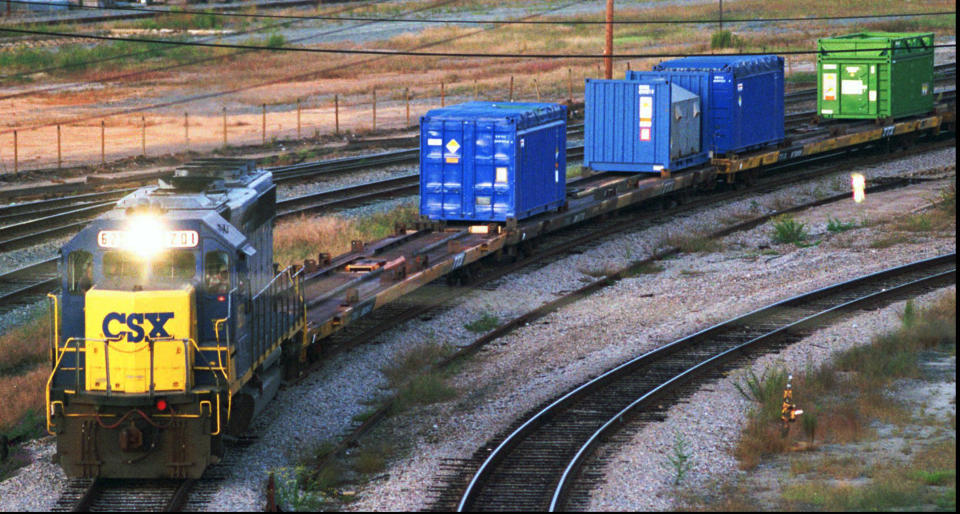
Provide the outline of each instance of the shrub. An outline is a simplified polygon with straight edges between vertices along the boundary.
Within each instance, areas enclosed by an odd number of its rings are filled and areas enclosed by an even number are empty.
[[[773,227],[774,231],[772,237],[774,242],[783,244],[796,243],[804,240],[807,236],[804,224],[795,220],[789,216],[784,215],[776,217],[773,221]]]
[[[322,503],[322,495],[313,490],[315,485],[309,479],[305,467],[299,466],[293,468],[281,468],[274,471],[276,492],[276,500],[280,508],[285,511],[318,511]]]
[[[723,30],[714,32],[711,37],[711,49],[732,48],[741,48],[745,45],[743,39],[728,30]]]

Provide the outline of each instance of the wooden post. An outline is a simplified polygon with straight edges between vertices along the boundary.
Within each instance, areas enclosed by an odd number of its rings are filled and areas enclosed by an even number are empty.
[[[145,115],[141,115],[141,152],[144,157],[145,155],[145,130],[146,126],[145,121]]]
[[[410,99],[409,88],[406,88],[404,93],[406,106],[406,126],[410,126]]]
[[[474,80],[474,100],[478,100],[478,87],[477,80]]]
[[[105,121],[101,119],[101,164],[105,164]]]
[[[15,129],[13,132],[14,160],[14,170],[15,174],[18,173],[18,133]]]
[[[568,102],[572,104],[572,68],[568,68],[568,79],[567,83],[568,87]]]
[[[262,106],[262,144],[265,145],[266,143],[266,108],[265,103]]]
[[[57,143],[58,169],[62,169],[62,164],[61,141],[61,127],[58,123],[57,128]]]
[[[600,78],[601,74],[600,73],[600,65],[601,64],[597,63],[596,68],[597,68],[596,73],[596,77],[599,78]]]
[[[443,81],[442,80],[440,84],[441,102],[441,107],[445,107],[445,85]]]
[[[298,97],[297,102],[297,138],[300,139],[301,137],[301,101]]]
[[[513,100],[514,82],[514,78],[511,74],[510,78],[509,93],[509,101],[512,102]]]
[[[631,70],[631,66],[630,61],[627,61],[626,64],[626,70],[629,72]]]
[[[184,116],[185,140],[185,148],[188,152],[189,148],[189,123],[188,112],[184,111]]]
[[[538,80],[534,77],[534,82],[535,88],[537,95],[537,101],[540,102],[541,100],[541,95]]]
[[[605,79],[612,79],[613,67],[613,20],[614,0],[607,0],[606,5],[606,37],[604,54],[605,72]]]
[[[377,89],[373,88],[372,93],[372,130],[376,132],[376,111],[377,103],[376,90]]]
[[[335,134],[339,134],[339,105],[338,96],[339,95],[335,94]]]
[[[222,107],[222,128],[223,146],[225,149],[228,145],[227,132],[227,120],[226,107]]]

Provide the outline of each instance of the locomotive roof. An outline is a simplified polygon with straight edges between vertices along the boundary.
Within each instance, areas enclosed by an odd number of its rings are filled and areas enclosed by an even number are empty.
[[[113,212],[142,208],[156,208],[166,211],[201,210],[229,211],[235,213],[241,212],[273,187],[272,176],[270,172],[255,168],[252,160],[211,159],[193,162],[176,169],[172,178],[160,179],[158,185],[143,187],[124,197],[117,204]]]

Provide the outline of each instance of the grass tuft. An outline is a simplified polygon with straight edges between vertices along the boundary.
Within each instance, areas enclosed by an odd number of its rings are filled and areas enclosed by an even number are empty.
[[[856,228],[858,225],[854,222],[843,222],[836,218],[830,217],[828,218],[827,231],[834,233],[840,233]]]
[[[773,227],[772,240],[777,243],[783,244],[798,243],[806,239],[807,235],[805,225],[801,222],[796,221],[793,217],[786,215],[775,217],[773,222]]]
[[[465,324],[464,327],[468,330],[475,333],[485,333],[499,326],[500,322],[499,318],[496,316],[485,312],[480,318],[470,323]]]

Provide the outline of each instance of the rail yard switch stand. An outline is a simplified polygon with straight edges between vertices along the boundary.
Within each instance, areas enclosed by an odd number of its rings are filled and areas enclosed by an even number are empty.
[[[792,387],[791,383],[792,379],[792,375],[788,375],[788,380],[784,390],[781,412],[781,419],[783,423],[782,433],[785,437],[789,429],[789,424],[795,422],[797,417],[803,413],[803,410],[798,408],[793,401],[792,394]]]

